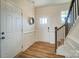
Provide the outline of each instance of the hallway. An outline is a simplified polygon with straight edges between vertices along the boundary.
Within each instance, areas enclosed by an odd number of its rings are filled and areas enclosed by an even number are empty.
[[[35,43],[29,48],[25,51],[20,53],[15,57],[19,58],[64,58],[64,56],[54,54],[55,47],[54,44],[50,44],[45,42],[37,42]]]
[[[68,19],[69,19],[66,24],[66,19],[68,15],[69,7],[70,9],[71,0],[59,0],[61,1],[55,0],[0,0],[0,19],[1,17],[0,22],[0,58],[14,58],[16,55],[16,58],[63,58],[67,57],[63,54],[61,53],[65,53],[63,51],[63,49],[60,49],[62,45],[64,45],[65,40],[66,36],[69,33],[67,33],[70,28],[67,27],[71,27],[71,26],[74,20],[75,23],[75,19],[71,20],[73,18],[77,18],[78,12],[78,11],[75,7],[77,7],[76,3],[79,1],[76,0],[74,5],[72,6],[73,8],[74,6],[74,10],[70,10],[71,12]],[[76,34],[75,36],[77,36]]]

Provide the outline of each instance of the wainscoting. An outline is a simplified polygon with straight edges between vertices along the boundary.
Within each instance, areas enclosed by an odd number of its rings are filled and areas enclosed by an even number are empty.
[[[32,32],[24,33],[23,36],[23,51],[24,51],[30,47],[30,46],[36,42],[35,37],[35,32],[34,31]]]

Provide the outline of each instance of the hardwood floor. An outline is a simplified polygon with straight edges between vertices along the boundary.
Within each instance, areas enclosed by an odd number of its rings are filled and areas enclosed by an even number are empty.
[[[25,51],[20,53],[15,57],[17,58],[64,58],[64,56],[54,54],[55,46],[52,44],[51,44],[44,42],[37,42],[35,43],[29,48]]]

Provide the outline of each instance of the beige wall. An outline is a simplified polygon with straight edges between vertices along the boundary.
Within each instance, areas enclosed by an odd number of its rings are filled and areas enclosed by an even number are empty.
[[[61,11],[69,10],[69,5],[71,4],[67,3],[67,4],[53,5],[45,6],[41,7],[37,7],[35,10],[36,20],[36,27],[35,25],[36,29],[36,39],[40,40],[41,42],[42,40],[42,35],[41,37],[42,34],[40,32],[40,26],[39,22],[40,24],[39,19],[41,16],[45,16],[50,18],[50,22],[51,26],[50,26],[53,30],[52,35],[49,36],[54,36],[50,38],[53,40],[50,40],[54,42],[55,37],[54,33],[55,35],[54,31],[54,27],[57,27],[55,26],[60,27],[62,25],[61,22]],[[48,18],[48,20],[49,20],[49,19]]]
[[[34,15],[34,7],[32,3],[28,0],[29,1],[25,0],[11,0],[16,4],[14,5],[18,5],[16,6],[22,9],[23,17],[23,50],[27,49],[28,47],[32,45],[35,41],[35,24],[33,25],[29,25],[28,20],[29,17],[33,17]]]

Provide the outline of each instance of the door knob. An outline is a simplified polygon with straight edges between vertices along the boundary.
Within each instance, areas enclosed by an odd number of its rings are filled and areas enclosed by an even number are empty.
[[[3,38],[0,38],[1,39],[5,39],[5,37],[1,37]]]
[[[2,39],[5,39],[5,37],[2,37]]]

